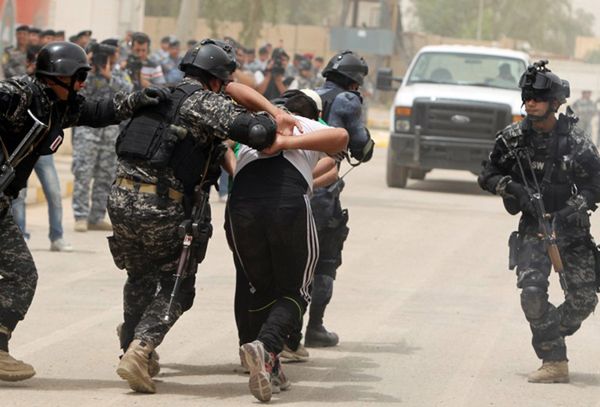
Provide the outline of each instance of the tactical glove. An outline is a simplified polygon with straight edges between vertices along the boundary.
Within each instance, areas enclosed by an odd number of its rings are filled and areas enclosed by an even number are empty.
[[[144,107],[156,105],[167,100],[170,94],[170,90],[167,88],[159,88],[151,87],[132,93],[129,97],[129,102],[130,106],[134,111]]]
[[[510,181],[506,187],[506,192],[512,195],[518,200],[519,208],[523,214],[527,213],[527,214],[535,216],[536,214],[535,208],[532,202],[529,194],[525,187],[521,184],[514,181]]]
[[[562,209],[554,213],[553,215],[556,220],[564,225],[571,225],[579,227],[590,227],[589,216],[587,212],[588,208],[587,198],[582,194],[581,194],[569,199],[566,206]]]

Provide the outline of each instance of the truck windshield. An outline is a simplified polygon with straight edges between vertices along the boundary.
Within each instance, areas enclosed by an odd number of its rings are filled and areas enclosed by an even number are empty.
[[[526,67],[523,60],[508,57],[489,55],[431,52],[427,52],[420,55],[408,79],[407,84],[422,83],[433,83],[491,87],[509,89],[518,89],[518,79]]]

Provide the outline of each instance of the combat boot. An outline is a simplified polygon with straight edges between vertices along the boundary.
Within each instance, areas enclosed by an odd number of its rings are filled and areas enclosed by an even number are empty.
[[[160,372],[159,356],[156,350],[152,350],[149,357],[148,366],[148,372],[151,378],[157,376]],[[120,341],[121,339],[122,329],[123,323],[117,325],[116,331]]]
[[[288,362],[304,362],[308,361],[309,353],[303,345],[299,344],[298,348],[295,351],[291,349],[285,344],[282,351],[279,355],[280,360],[284,363]]]
[[[542,365],[539,369],[528,376],[528,382],[533,383],[568,383],[569,381],[568,361],[544,361]]]
[[[28,379],[34,376],[36,372],[32,366],[19,360],[14,359],[8,352],[0,350],[0,380],[7,381],[19,381]]]
[[[156,389],[155,385],[149,374],[149,362],[150,354],[153,350],[152,346],[142,341],[136,339],[132,341],[127,350],[121,359],[117,369],[117,374],[123,379],[127,381],[131,389],[137,392],[146,393],[155,393]]]
[[[96,223],[90,223],[88,222],[87,226],[87,230],[96,231],[112,231],[112,225],[104,220],[103,220]]]
[[[305,341],[305,347],[330,347],[335,346],[339,343],[339,338],[336,333],[327,331],[325,327],[322,324],[317,326],[308,325],[306,330]]]

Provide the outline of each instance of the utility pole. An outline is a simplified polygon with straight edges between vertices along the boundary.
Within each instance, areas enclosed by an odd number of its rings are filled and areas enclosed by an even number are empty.
[[[184,43],[189,39],[195,38],[195,29],[197,22],[200,0],[182,0],[180,6],[179,14],[177,20],[177,24],[176,35],[178,39]]]
[[[353,0],[353,7],[352,26],[354,28],[356,28],[358,24],[358,16],[359,6],[360,0]]]

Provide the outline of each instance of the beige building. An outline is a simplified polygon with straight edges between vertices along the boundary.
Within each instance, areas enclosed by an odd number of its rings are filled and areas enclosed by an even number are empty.
[[[86,29],[91,29],[94,37],[100,40],[117,36],[122,37],[126,30],[142,30],[145,5],[145,0],[50,0],[48,8],[48,26],[57,29],[65,29],[67,37]]]

